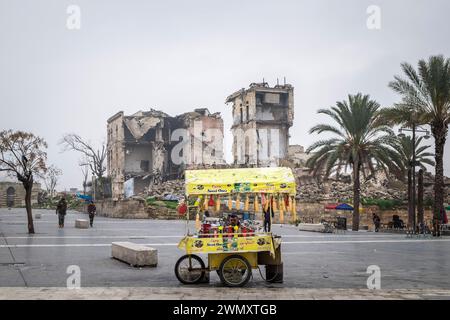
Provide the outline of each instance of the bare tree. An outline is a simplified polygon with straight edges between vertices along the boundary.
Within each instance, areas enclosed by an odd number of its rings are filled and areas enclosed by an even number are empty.
[[[79,165],[80,166],[83,177],[83,185],[82,183],[83,189],[83,195],[86,195],[87,186],[89,174],[89,166],[88,161],[85,157],[83,160],[80,160]]]
[[[41,178],[46,172],[46,163],[47,155],[45,151],[47,144],[42,138],[38,137],[31,133],[20,131],[5,130],[0,132],[0,171],[5,171],[10,175],[16,177],[23,184],[25,191],[25,200],[28,222],[28,232],[34,235],[34,228],[32,215],[31,198],[34,179],[34,175]]]
[[[47,190],[47,191],[50,195],[51,198],[54,198],[54,194],[59,178],[62,174],[62,171],[54,165],[52,165],[48,167],[47,172],[44,178],[44,182],[46,186]]]
[[[65,134],[60,142],[60,144],[64,146],[64,151],[74,150],[82,153],[87,160],[87,164],[92,172],[98,179],[102,179],[104,174],[106,171],[106,166],[105,162],[107,153],[106,152],[106,146],[103,142],[100,149],[95,148],[91,143],[84,140],[77,134]]]

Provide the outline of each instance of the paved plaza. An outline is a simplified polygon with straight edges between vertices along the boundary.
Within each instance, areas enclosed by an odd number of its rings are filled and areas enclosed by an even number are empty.
[[[49,292],[47,287],[60,287],[61,297],[65,294],[71,295],[99,297],[99,292],[104,292],[104,297],[115,296],[119,298],[134,297],[193,298],[201,292],[225,292],[216,288],[221,286],[217,274],[211,273],[210,283],[191,287],[181,285],[175,277],[173,269],[176,261],[184,253],[175,246],[186,231],[186,223],[182,221],[114,219],[97,217],[92,229],[75,229],[75,218],[87,218],[87,214],[69,212],[66,218],[66,227],[62,230],[57,228],[57,217],[52,210],[33,210],[34,214],[40,213],[43,218],[35,220],[35,235],[27,235],[25,209],[0,209],[0,299],[15,296],[19,298],[29,296],[37,297]],[[293,226],[276,226],[273,231],[283,237],[282,252],[284,264],[284,284],[269,284],[262,280],[258,271],[253,270],[253,278],[246,289],[235,289],[247,294],[243,298],[256,298],[256,292],[274,293],[272,298],[290,296],[300,298],[336,298],[373,296],[395,298],[450,298],[450,279],[447,275],[450,268],[450,238],[408,238],[404,235],[367,232],[347,232],[343,234],[325,234],[299,231]],[[111,258],[111,244],[115,241],[128,241],[150,245],[158,250],[159,262],[157,268],[135,268]],[[67,268],[72,265],[80,266],[82,291],[65,289],[68,276]],[[381,271],[381,290],[367,290],[367,267],[371,265],[378,265]],[[269,290],[257,290],[264,287]]]

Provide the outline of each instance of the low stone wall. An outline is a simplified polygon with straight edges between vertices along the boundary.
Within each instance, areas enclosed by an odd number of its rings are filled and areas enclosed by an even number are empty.
[[[130,199],[118,201],[108,200],[97,201],[96,204],[97,210],[97,214],[100,216],[115,218],[138,219],[178,219],[178,211],[163,207],[150,206],[146,205],[144,201]]]
[[[144,201],[130,199],[118,201],[106,200],[96,202],[97,210],[97,215],[114,218],[141,219],[180,219],[178,212],[175,210],[159,206],[152,206],[146,205]],[[352,211],[345,211],[325,210],[326,202],[297,202],[297,218],[306,223],[318,223],[322,220],[332,221],[338,216],[347,218],[347,224],[350,229],[352,222]],[[370,229],[373,225],[372,216],[374,212],[380,216],[382,224],[392,221],[392,215],[398,215],[406,224],[408,221],[408,214],[407,209],[381,210],[376,206],[364,206],[363,210],[360,214],[360,227],[369,226]],[[425,212],[425,222],[431,225],[432,215],[432,211],[428,209]],[[293,220],[290,212],[284,213],[284,222],[288,223]],[[279,223],[279,215],[277,212],[273,221],[275,223]],[[256,213],[256,219],[263,219],[262,213]],[[210,215],[215,216],[214,210]]]

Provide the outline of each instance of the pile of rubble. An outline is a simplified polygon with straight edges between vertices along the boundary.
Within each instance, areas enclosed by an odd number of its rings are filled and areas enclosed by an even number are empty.
[[[300,179],[297,184],[297,199],[306,202],[334,201],[353,198],[353,185],[349,179],[344,178],[338,181],[334,180],[320,181],[312,179]],[[361,197],[373,199],[390,199],[403,201],[407,201],[407,185],[403,182],[386,179],[372,179],[361,182]],[[179,179],[166,181],[149,187],[144,197],[152,196],[158,199],[162,199],[169,194],[177,197],[183,197],[185,192],[184,185],[184,180]],[[425,183],[424,198],[433,198],[433,188],[432,184]]]
[[[325,182],[319,182],[299,183],[297,186],[297,198],[302,201],[313,202],[326,200],[349,199],[353,197],[353,185],[350,183],[338,181],[327,181]],[[361,194],[363,198],[386,199],[391,199],[406,200],[406,190],[390,187],[386,184],[375,183],[369,181],[361,184]],[[156,185],[150,186],[145,196],[151,196],[159,199],[165,196],[170,195],[181,197],[184,195],[184,180],[170,180]]]
[[[184,196],[185,191],[184,186],[184,180],[178,180],[180,179],[176,180],[169,180],[155,185],[151,185],[148,189],[146,196],[152,196],[158,199],[168,195],[172,195],[175,196],[180,197]]]
[[[316,182],[308,181],[297,185],[297,198],[302,201],[308,202],[329,201],[335,201],[353,198],[353,184],[349,182],[335,181]],[[407,201],[407,183],[397,181],[391,182],[385,181],[381,183],[369,180],[368,181],[361,183],[361,198],[380,199],[390,199],[394,200]],[[424,190],[424,199],[433,199],[433,185],[425,185]]]
[[[312,202],[330,200],[348,199],[353,198],[353,184],[339,181],[325,181],[323,182],[311,182],[302,184],[298,184],[297,190],[298,198],[302,201]],[[405,200],[407,195],[405,190],[398,188],[389,187],[388,183],[375,183],[372,181],[368,181],[361,184],[361,196],[365,198],[382,199],[388,199]]]

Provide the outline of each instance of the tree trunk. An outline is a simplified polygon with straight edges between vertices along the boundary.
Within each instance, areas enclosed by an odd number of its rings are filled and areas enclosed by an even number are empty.
[[[439,123],[432,126],[432,131],[435,141],[435,173],[434,196],[434,202],[433,215],[434,219],[440,224],[442,220],[441,213],[444,206],[444,195],[443,162],[444,148],[446,140],[447,130],[443,123]]]
[[[26,194],[25,195],[25,202],[27,214],[28,226],[28,233],[30,234],[34,234],[34,228],[32,212],[31,198],[32,194],[33,181],[29,182],[23,182],[23,185],[25,189]]]
[[[352,226],[352,230],[354,231],[358,231],[359,229],[359,222],[360,218],[359,214],[360,198],[360,167],[358,162],[356,160],[356,162],[353,167],[353,174],[354,178],[353,185],[353,211]]]
[[[423,198],[424,194],[423,175],[423,169],[420,169],[418,173],[418,189],[417,208],[417,216],[418,224],[423,224],[424,222],[424,213]]]
[[[408,198],[407,196],[408,202],[408,225],[411,226],[413,225],[413,211],[412,194],[413,190],[412,185],[412,171],[410,167],[408,170]]]

